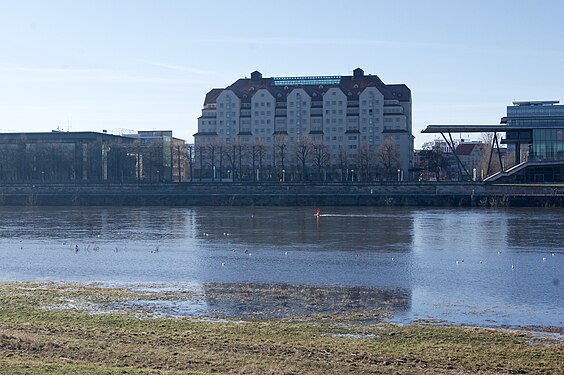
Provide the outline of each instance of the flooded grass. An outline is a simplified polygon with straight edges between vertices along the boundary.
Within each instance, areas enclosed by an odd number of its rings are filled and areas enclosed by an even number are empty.
[[[400,325],[380,322],[404,301],[396,293],[388,294],[381,290],[299,287],[274,285],[210,284],[203,289],[160,289],[52,283],[0,283],[0,373],[21,374],[100,374],[206,374],[211,373],[260,374],[351,374],[388,373],[411,374],[436,373],[503,373],[560,374],[564,365],[564,345],[561,340],[562,328],[498,329],[426,324]],[[198,301],[206,305],[196,314],[182,314],[182,301]],[[271,312],[252,313],[255,300],[260,306],[275,309]]]

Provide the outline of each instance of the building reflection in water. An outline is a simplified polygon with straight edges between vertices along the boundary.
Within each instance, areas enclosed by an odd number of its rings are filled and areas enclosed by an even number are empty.
[[[320,249],[345,250],[394,250],[400,252],[409,252],[412,244],[413,218],[410,210],[394,209],[389,211],[385,208],[339,207],[322,208],[320,218],[315,217],[315,208],[271,208],[267,207],[253,208],[206,208],[196,208],[196,236],[212,241],[217,240],[222,241],[227,234],[231,242],[240,244],[274,246],[279,245],[310,246],[308,250],[314,250],[317,245]]]
[[[140,240],[148,239],[155,240],[166,238],[181,238],[191,234],[191,230],[185,229],[192,227],[193,212],[186,209],[145,207],[141,208],[119,207],[5,207],[0,222],[0,238],[26,237],[35,238],[74,238],[78,239],[97,238]]]
[[[194,286],[190,293],[185,290],[181,293],[190,297],[176,300],[169,295],[168,300],[137,300],[128,302],[128,306],[137,309],[144,309],[150,312],[157,307],[159,314],[178,316],[207,316],[233,318],[297,318],[311,316],[336,316],[380,320],[393,314],[404,313],[410,309],[411,294],[409,290],[404,288],[383,288],[304,286],[281,284],[222,283],[205,283]]]

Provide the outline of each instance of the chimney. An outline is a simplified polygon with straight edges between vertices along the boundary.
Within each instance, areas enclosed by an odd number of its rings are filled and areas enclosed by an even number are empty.
[[[364,72],[361,68],[357,68],[353,70],[353,77],[356,79],[362,79],[364,76]]]
[[[251,81],[258,81],[262,79],[262,75],[259,71],[255,71],[251,73]]]

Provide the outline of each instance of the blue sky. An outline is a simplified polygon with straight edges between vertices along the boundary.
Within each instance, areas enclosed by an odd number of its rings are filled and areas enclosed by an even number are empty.
[[[206,92],[215,87],[224,87],[258,69],[266,76],[350,75],[356,66],[377,75],[386,83],[405,83],[411,88],[413,97],[413,122],[416,147],[433,138],[419,133],[427,124],[496,124],[513,100],[564,100],[564,21],[564,1],[349,1],[194,1],[138,0],[56,1],[0,0],[0,131],[107,130],[114,133],[156,129],[172,129],[175,136],[191,141]]]

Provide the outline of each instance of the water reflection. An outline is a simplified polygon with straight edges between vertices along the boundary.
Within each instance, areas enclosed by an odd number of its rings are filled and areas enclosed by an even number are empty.
[[[301,318],[309,316],[334,315],[359,319],[382,319],[390,314],[407,312],[410,307],[410,291],[402,288],[382,288],[301,286],[282,284],[241,284],[205,283],[194,288],[183,289],[181,294],[168,293],[165,300],[154,299],[129,301],[125,304],[127,308],[140,309],[153,314],[180,316],[192,315],[201,316],[210,316],[222,318],[248,317],[259,318]],[[143,290],[158,292],[161,290],[148,288]]]
[[[223,241],[227,235],[231,242],[243,244],[277,246],[298,245],[318,249],[363,250],[376,250],[393,249],[400,252],[409,252],[412,243],[413,225],[412,211],[399,209],[335,208],[323,208],[321,218],[316,218],[314,208],[298,209],[261,208],[208,208],[196,211],[197,236],[210,241]]]
[[[182,209],[142,208],[98,208],[86,207],[78,208],[56,207],[1,207],[0,224],[0,238],[51,238],[84,240],[90,238],[123,239],[135,240],[148,239],[175,238],[193,234],[186,228],[193,225],[193,212]]]
[[[194,283],[200,285],[225,285],[226,296],[235,289],[256,288],[253,292],[263,296],[262,288],[343,288],[343,294],[353,301],[355,288],[370,290],[377,294],[384,290],[399,291],[405,307],[397,310],[397,317],[405,320],[443,318],[450,322],[480,324],[538,324],[562,325],[564,302],[562,272],[564,261],[562,209],[486,209],[324,208],[318,221],[314,208],[291,207],[103,208],[2,207],[0,218],[0,280],[27,280],[98,281],[112,283]],[[241,310],[258,308],[267,310],[308,304],[298,292],[278,300],[265,297],[247,306],[234,304],[231,308]],[[340,296],[333,295],[314,303],[322,309]],[[378,306],[368,300],[357,304],[368,306]],[[213,306],[216,300],[210,297],[204,302]],[[285,298],[287,306],[277,305]]]

